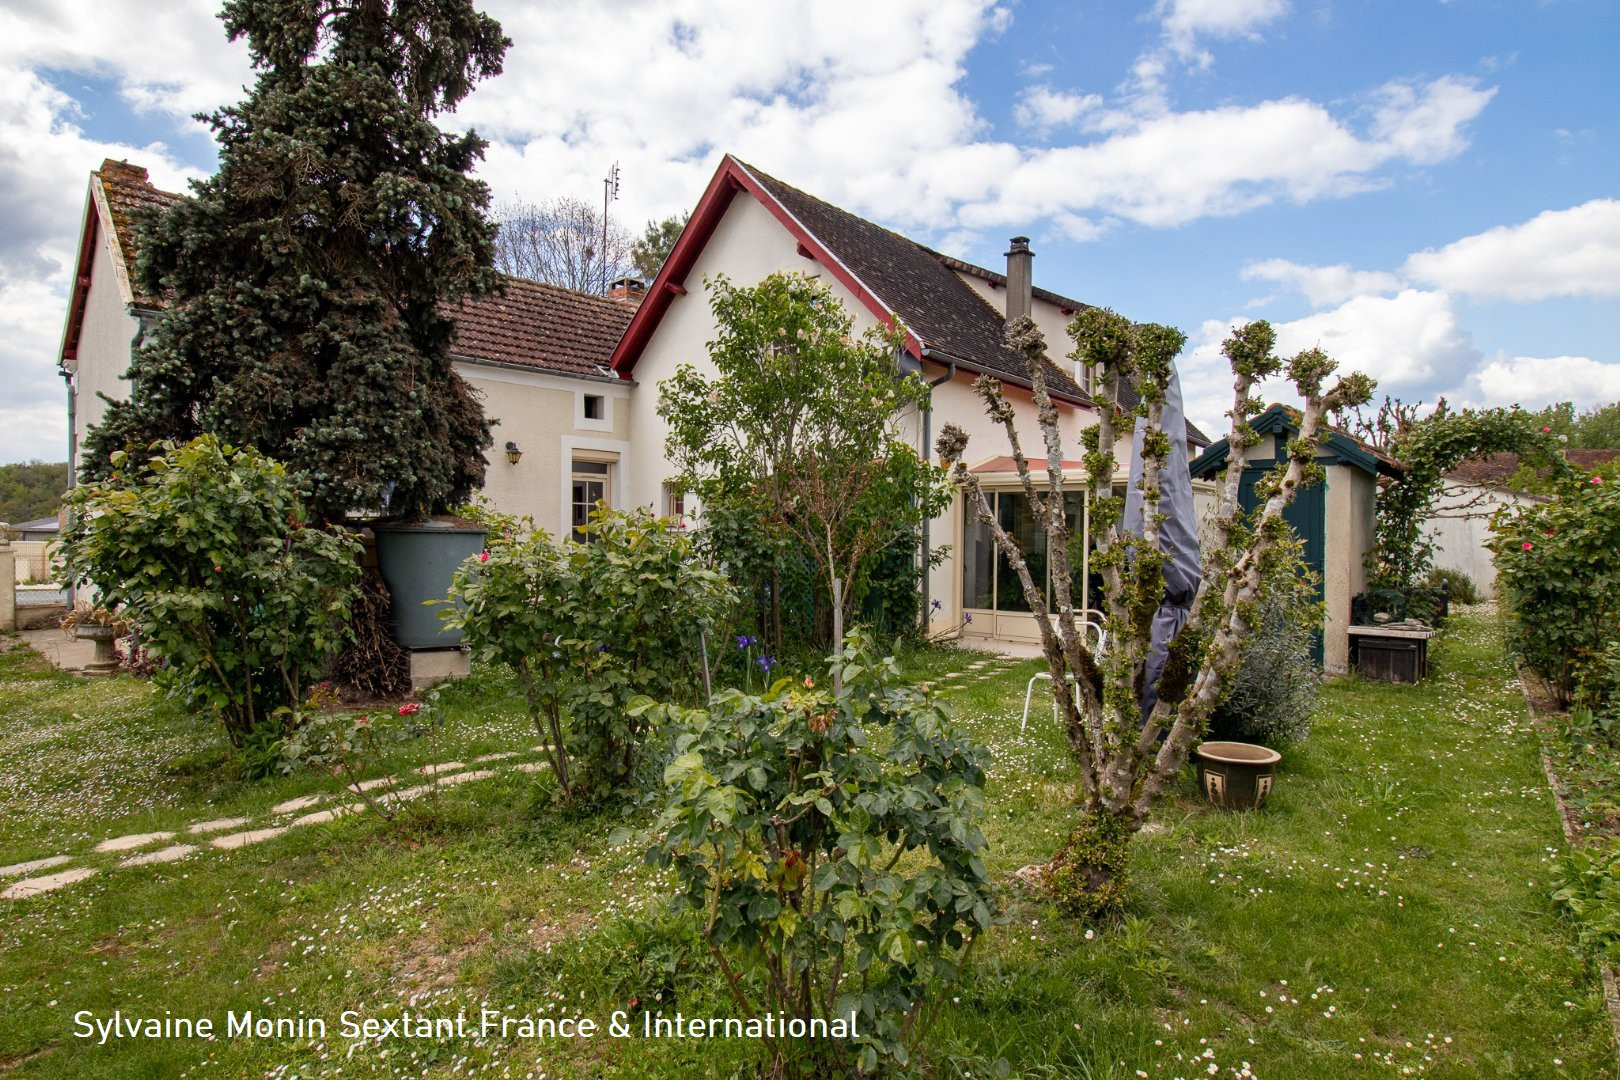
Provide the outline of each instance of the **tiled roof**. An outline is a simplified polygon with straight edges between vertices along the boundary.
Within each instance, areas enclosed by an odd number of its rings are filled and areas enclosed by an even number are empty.
[[[458,325],[452,351],[459,356],[599,377],[608,373],[607,364],[634,311],[634,305],[539,282],[507,277],[505,295],[469,301],[448,310]]]
[[[117,252],[125,267],[136,305],[147,307],[161,306],[161,300],[143,294],[137,281],[136,268],[136,229],[140,217],[149,211],[161,211],[180,199],[180,194],[159,190],[151,184],[147,169],[125,162],[107,159],[95,175],[101,185],[112,221]]]
[[[1507,452],[1497,452],[1464,462],[1446,474],[1446,479],[1473,485],[1506,488],[1508,481],[1518,472],[1520,465],[1519,455]],[[1572,449],[1565,451],[1565,458],[1576,471],[1589,470],[1620,457],[1620,450],[1608,449]]]
[[[932,250],[924,248],[936,259],[950,269],[979,278],[998,288],[1005,288],[1008,280],[1005,275]],[[1034,285],[1031,290],[1034,298],[1050,303],[1066,313],[1076,312],[1094,306]],[[1211,438],[1189,420],[1185,422],[1188,441],[1200,447],[1207,447],[1211,442]],[[1127,409],[1134,409],[1141,399],[1135,388],[1128,383],[1120,389],[1120,404]]]
[[[1022,359],[1004,340],[1005,317],[924,246],[801,191],[754,168],[739,162],[804,228],[822,242],[871,292],[882,299],[926,346],[987,372],[1026,382]],[[1053,392],[1082,403],[1091,400],[1058,366],[1049,364],[1047,376]]]
[[[452,353],[470,359],[500,362],[575,374],[603,375],[612,352],[634,312],[634,304],[518,278],[506,278],[506,295],[467,301],[446,307],[446,314],[458,323]],[[153,187],[145,168],[108,159],[94,176],[101,186],[113,222],[117,257],[122,258],[139,306],[160,308],[163,300],[141,295],[135,280],[136,230],[139,217],[150,209],[164,210],[183,196]]]
[[[1005,288],[1005,276],[941,253],[798,190],[752,166],[738,162],[810,232],[822,241],[868,288],[892,308],[925,345],[984,370],[1026,383],[1022,358],[1004,342],[1004,314],[956,275],[961,271]],[[1063,369],[1049,361],[1047,377],[1053,392],[1081,403],[1092,400]],[[1036,286],[1033,296],[1073,312],[1091,306]],[[1186,435],[1195,445],[1208,446],[1210,438],[1189,421]],[[1139,400],[1133,388],[1124,387],[1121,404],[1131,409]]]

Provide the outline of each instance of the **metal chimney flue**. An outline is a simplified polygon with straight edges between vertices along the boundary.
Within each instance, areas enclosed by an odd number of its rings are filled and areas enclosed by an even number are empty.
[[[1006,253],[1007,271],[1006,319],[1010,323],[1018,317],[1030,315],[1032,308],[1032,260],[1034,256],[1029,247],[1029,237],[1015,235],[1010,242],[1010,250]]]

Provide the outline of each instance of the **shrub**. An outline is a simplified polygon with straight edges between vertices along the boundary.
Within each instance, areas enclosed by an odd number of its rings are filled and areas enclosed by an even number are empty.
[[[1592,654],[1576,669],[1575,678],[1574,701],[1577,706],[1588,710],[1607,727],[1620,728],[1620,639],[1609,641],[1603,649]]]
[[[1492,520],[1493,539],[1488,543],[1494,552],[1499,593],[1513,615],[1509,638],[1526,663],[1548,679],[1562,704],[1570,703],[1583,669],[1597,662],[1601,653],[1620,638],[1620,486],[1595,477],[1578,477],[1560,484],[1558,496],[1550,501],[1502,508]]]
[[[713,628],[729,602],[730,590],[722,577],[700,565],[688,534],[644,509],[624,512],[601,508],[592,514],[582,540],[558,543],[528,522],[483,512],[479,515],[490,525],[489,550],[468,560],[456,573],[442,618],[462,630],[477,659],[511,666],[519,676],[528,709],[547,750],[564,798],[604,793],[631,780],[647,720],[626,710],[629,702],[640,695],[682,699],[697,685],[701,652],[700,635]]]
[[[298,492],[281,465],[250,448],[236,448],[206,434],[180,446],[164,441],[150,458],[116,452],[108,479],[80,484],[69,497],[69,523],[63,539],[63,562],[74,581],[89,583],[138,628],[143,648],[164,662],[154,677],[189,707],[219,715],[234,746],[274,742],[287,712],[299,704],[307,683],[345,640],[359,569],[360,543],[345,532],[308,527]]]
[[[1301,545],[1294,539],[1280,542],[1276,558],[1262,577],[1259,601],[1260,621],[1240,650],[1240,665],[1228,683],[1229,689],[1211,716],[1210,733],[1212,737],[1275,746],[1307,737],[1321,676],[1310,654],[1314,637],[1321,629],[1322,603],[1316,599],[1317,578],[1304,563]]]
[[[648,860],[675,869],[680,889],[676,904],[699,914],[705,939],[743,1015],[778,1014],[790,1020],[855,1016],[859,1039],[768,1040],[772,1074],[841,1075],[906,1065],[942,987],[957,978],[976,934],[990,925],[994,914],[993,888],[981,858],[986,842],[980,830],[987,751],[966,739],[927,694],[898,685],[894,659],[873,659],[870,639],[856,631],[834,661],[843,676],[843,691],[835,695],[804,681],[780,680],[762,697],[726,690],[706,712],[640,701],[634,711],[667,715],[674,725],[676,757],[666,769],[667,799]]]
[[[1479,602],[1479,595],[1475,582],[1467,573],[1461,570],[1449,568],[1436,568],[1430,572],[1425,584],[1431,587],[1444,588],[1452,603],[1465,604],[1474,604]]]

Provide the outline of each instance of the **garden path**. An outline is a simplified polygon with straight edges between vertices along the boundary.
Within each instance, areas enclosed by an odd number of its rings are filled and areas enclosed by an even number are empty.
[[[431,791],[494,777],[501,768],[530,774],[550,767],[545,760],[510,761],[524,755],[515,751],[478,756],[469,763],[454,761],[425,765],[413,770],[427,782],[401,788],[402,776],[394,775],[368,779],[331,792],[321,792],[290,799],[271,808],[257,823],[250,816],[189,822],[183,832],[196,843],[179,842],[155,849],[154,845],[177,838],[173,830],[112,837],[98,843],[88,852],[56,855],[0,867],[0,879],[20,878],[0,891],[0,900],[20,900],[50,892],[87,879],[103,869],[115,870],[179,861],[207,848],[229,852],[278,837],[295,828],[330,822],[367,809],[366,801],[347,802],[293,817],[289,816],[353,794],[372,795],[378,802],[395,804],[418,798]],[[77,860],[135,851],[108,866],[91,865],[67,866]],[[530,753],[545,753],[545,746],[535,746]],[[53,872],[34,876],[44,870]]]

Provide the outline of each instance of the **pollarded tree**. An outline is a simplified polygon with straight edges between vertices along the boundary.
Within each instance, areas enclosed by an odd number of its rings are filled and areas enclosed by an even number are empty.
[[[461,503],[482,481],[489,428],[472,390],[453,370],[448,353],[454,327],[442,306],[496,290],[487,187],[469,174],[487,144],[475,134],[450,135],[435,126],[435,115],[460,103],[479,80],[499,73],[507,42],[498,24],[463,0],[228,0],[221,14],[230,39],[246,38],[258,77],[246,101],[206,116],[219,142],[219,171],[142,229],[138,270],[147,291],[165,298],[165,310],[131,365],[132,398],[112,406],[89,440],[85,469],[90,477],[106,476],[114,451],[210,432],[283,461],[306,488],[313,512],[336,519],[358,508],[413,515]]]
[[[705,501],[731,509],[746,506],[777,533],[801,544],[831,599],[831,642],[842,642],[844,624],[875,561],[888,546],[906,541],[948,504],[949,488],[942,471],[921,459],[899,432],[903,416],[927,405],[927,390],[918,376],[901,374],[897,364],[902,339],[896,327],[876,327],[857,339],[851,318],[829,290],[801,274],[773,274],[751,288],[736,288],[722,277],[713,282],[717,337],[707,345],[717,373],[712,379],[686,364],[662,386],[659,412],[669,423],[668,454],[679,470],[678,483]]]
[[[998,524],[977,478],[963,462],[968,436],[955,425],[945,425],[937,443],[969,505],[1015,571],[1040,630],[1052,691],[1080,776],[1080,819],[1044,874],[1061,907],[1084,916],[1116,911],[1125,889],[1129,842],[1181,768],[1239,662],[1240,647],[1259,622],[1258,597],[1267,571],[1282,557],[1289,527],[1282,514],[1301,488],[1323,477],[1315,458],[1327,411],[1367,401],[1373,385],[1365,375],[1353,374],[1323,386],[1336,365],[1318,350],[1305,350],[1286,364],[1288,373],[1305,402],[1298,437],[1287,447],[1286,462],[1259,484],[1261,504],[1251,516],[1239,513],[1240,483],[1250,450],[1260,439],[1248,422],[1264,406],[1250,391],[1285,365],[1273,354],[1275,335],[1269,324],[1257,321],[1235,331],[1222,347],[1235,372],[1230,461],[1204,541],[1204,575],[1183,628],[1169,643],[1156,701],[1146,715],[1141,704],[1156,616],[1166,595],[1167,556],[1160,548],[1162,476],[1174,446],[1163,423],[1174,358],[1186,339],[1179,332],[1159,325],[1134,326],[1114,312],[1094,308],[1078,315],[1069,327],[1079,360],[1093,372],[1100,423],[1084,432],[1095,553],[1090,564],[1101,571],[1108,649],[1094,655],[1076,622],[1062,479],[1063,445],[1043,366],[1044,342],[1029,318],[1014,320],[1008,338],[1026,361],[1047,457],[1044,481],[1032,472],[999,381],[983,376],[974,384],[990,415],[1007,433],[1023,490],[1047,538],[1054,614],[1013,538]],[[1139,420],[1144,422],[1140,534],[1124,527],[1122,498],[1112,495],[1116,440]],[[1126,410],[1120,396],[1127,385],[1137,387],[1141,403]]]

